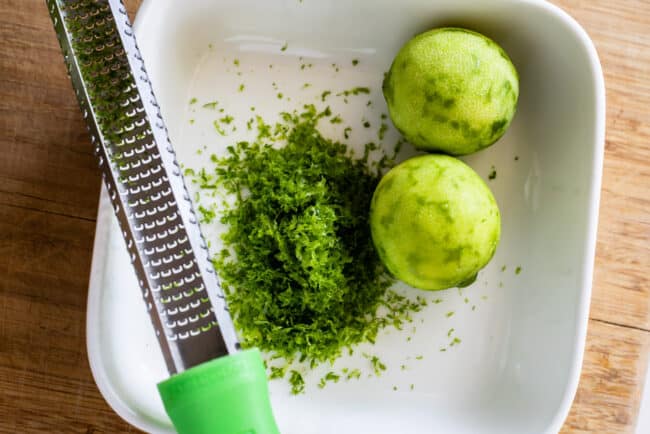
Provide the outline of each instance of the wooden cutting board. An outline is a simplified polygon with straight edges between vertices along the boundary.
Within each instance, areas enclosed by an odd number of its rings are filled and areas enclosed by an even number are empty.
[[[85,303],[100,180],[79,110],[63,66],[60,53],[43,0],[1,0],[0,5],[0,217],[0,432],[13,433],[44,432],[136,432],[109,409],[92,380],[85,352]],[[595,42],[602,61],[607,89],[607,136],[594,287],[584,367],[577,396],[562,433],[633,433],[650,345],[650,193],[650,0],[555,0],[585,27]],[[129,11],[134,12],[141,1],[126,1]]]

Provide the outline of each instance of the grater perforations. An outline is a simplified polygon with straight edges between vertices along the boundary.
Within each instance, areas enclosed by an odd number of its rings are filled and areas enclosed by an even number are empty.
[[[82,111],[88,123],[92,141],[128,250],[168,368],[172,374],[239,348],[223,294],[215,274],[172,146],[124,8],[120,0],[47,0]]]

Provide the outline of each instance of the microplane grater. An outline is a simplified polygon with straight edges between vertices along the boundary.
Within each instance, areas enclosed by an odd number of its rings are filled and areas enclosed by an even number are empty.
[[[91,136],[91,140],[139,282],[169,373],[174,374],[223,355],[236,353],[240,347],[218,278],[214,270],[178,163],[157,103],[122,0],[46,0],[65,59],[67,67]]]

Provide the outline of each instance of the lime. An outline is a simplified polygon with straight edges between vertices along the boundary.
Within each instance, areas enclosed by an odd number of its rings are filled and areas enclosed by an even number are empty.
[[[383,84],[383,91],[393,123],[412,144],[423,150],[444,152],[453,155],[462,155],[472,153],[491,145],[501,137],[509,126],[515,113],[519,92],[519,85],[517,72],[510,59],[503,49],[488,37],[469,30],[457,28],[439,28],[416,36],[404,45],[395,58]]]
[[[373,241],[382,261],[394,276],[414,287],[427,290],[435,290],[467,285],[474,280],[479,270],[487,264],[495,252],[500,236],[500,213],[492,193],[476,172],[460,160],[445,155],[431,154],[410,159],[393,168],[382,179],[376,189],[371,202],[370,222]]]

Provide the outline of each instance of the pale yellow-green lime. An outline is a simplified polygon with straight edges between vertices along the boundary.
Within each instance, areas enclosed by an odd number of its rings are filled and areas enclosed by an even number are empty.
[[[437,290],[466,285],[474,281],[477,274],[492,258],[500,238],[500,212],[491,191],[475,171],[461,161],[447,155],[431,154],[409,159],[390,170],[382,179],[376,189],[371,202],[370,219],[372,237],[380,258],[394,276],[414,287],[427,290]]]
[[[497,43],[485,36],[469,30],[457,28],[439,28],[421,34],[408,41],[397,54],[383,83],[383,91],[392,121],[399,131],[416,147],[423,150],[444,152],[453,155],[463,155],[478,151],[492,144],[501,137],[509,126],[515,113],[519,94],[518,74],[509,57]]]

